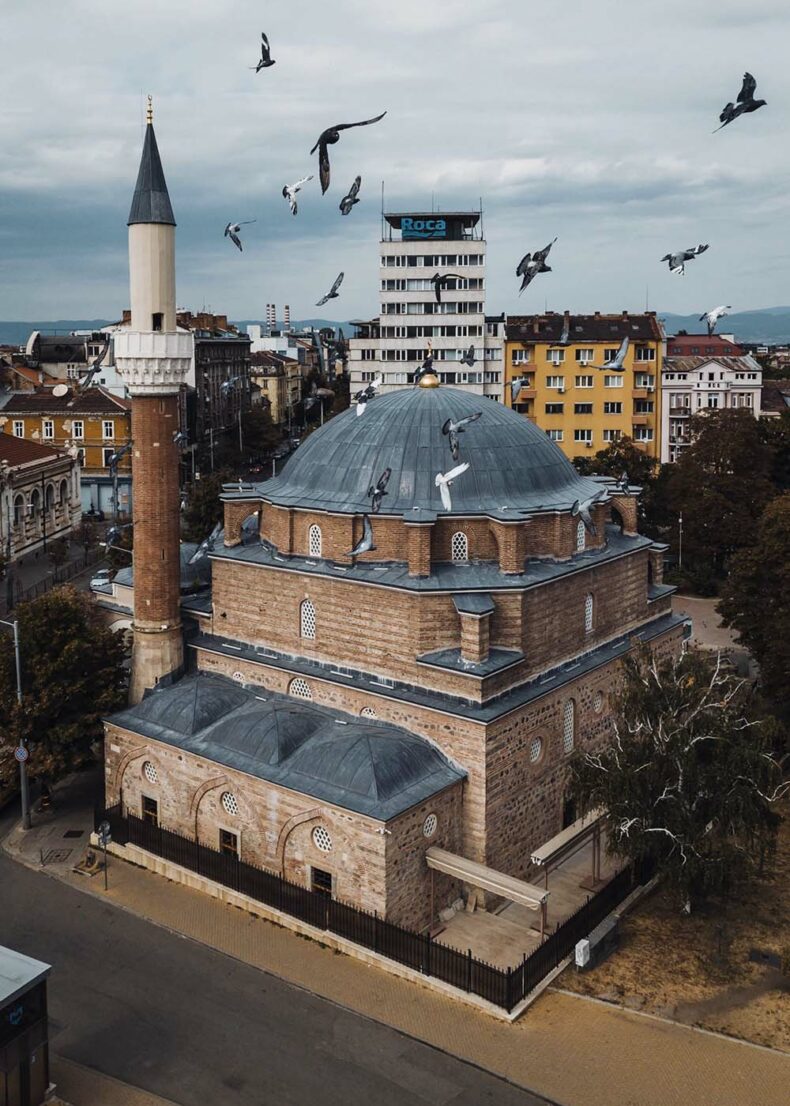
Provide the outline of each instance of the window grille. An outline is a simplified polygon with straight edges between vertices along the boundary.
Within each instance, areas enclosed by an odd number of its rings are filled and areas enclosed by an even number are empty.
[[[423,835],[427,838],[434,836],[438,827],[438,819],[436,813],[430,813],[425,819],[423,826]]]
[[[329,852],[332,848],[332,839],[327,829],[323,826],[319,825],[314,828],[312,832],[312,839],[315,846],[322,852]]]
[[[585,601],[585,631],[588,632],[592,631],[593,627],[593,618],[594,602],[592,594],[587,594]]]
[[[374,708],[370,707],[364,707],[361,711],[361,717],[375,719],[378,717],[377,713]]]
[[[576,541],[576,547],[577,551],[584,551],[586,544],[586,535],[584,523],[581,519],[577,524]]]
[[[602,692],[598,690],[595,694],[593,702],[593,708],[596,713],[600,713],[602,711],[604,703],[604,697]]]
[[[573,750],[575,734],[575,702],[571,699],[564,704],[563,713],[563,751],[568,754]]]
[[[306,700],[312,700],[313,697],[311,688],[307,681],[300,677],[298,677],[291,681],[288,690],[289,694],[294,697]]]
[[[451,552],[452,562],[468,561],[468,539],[466,534],[462,532],[457,532],[453,534],[451,541]]]
[[[151,761],[145,761],[143,764],[143,775],[148,782],[153,784],[158,782],[158,774],[156,766]]]
[[[529,748],[529,759],[531,763],[536,763],[541,757],[543,745],[541,737],[532,737]]]
[[[314,524],[309,527],[308,538],[308,552],[311,557],[321,557],[322,553],[322,533],[320,527]]]
[[[224,792],[221,797],[221,803],[223,808],[227,814],[234,816],[239,813],[238,803],[235,795],[230,792]]]
[[[313,603],[309,599],[303,601],[300,606],[300,634],[302,638],[309,639],[316,639],[316,615]]]

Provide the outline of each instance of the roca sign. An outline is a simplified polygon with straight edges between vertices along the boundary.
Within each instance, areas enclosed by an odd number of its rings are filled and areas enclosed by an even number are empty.
[[[447,227],[446,220],[442,218],[415,219],[410,217],[402,217],[401,222],[402,239],[442,239],[446,237]]]

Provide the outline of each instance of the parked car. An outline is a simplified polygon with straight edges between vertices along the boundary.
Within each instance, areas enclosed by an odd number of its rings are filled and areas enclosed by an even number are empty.
[[[112,569],[99,569],[91,579],[89,585],[91,589],[95,588],[104,587],[110,584],[112,579],[113,573]]]

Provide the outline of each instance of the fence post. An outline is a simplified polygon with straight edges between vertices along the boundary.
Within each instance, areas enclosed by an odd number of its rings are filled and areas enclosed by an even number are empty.
[[[377,952],[378,950],[378,916],[376,911],[373,916],[373,950]]]
[[[467,977],[466,988],[467,992],[471,992],[472,986],[472,951],[470,947],[467,953]]]

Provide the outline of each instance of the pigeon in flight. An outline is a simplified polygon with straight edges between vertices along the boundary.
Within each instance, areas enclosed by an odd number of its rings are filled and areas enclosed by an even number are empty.
[[[741,89],[737,99],[737,105],[730,102],[726,105],[720,114],[719,119],[721,124],[713,133],[721,129],[729,124],[742,114],[753,112],[766,104],[765,100],[753,98],[756,87],[756,80],[748,71],[744,75]]]
[[[516,275],[522,277],[522,282],[519,294],[527,287],[538,273],[551,272],[551,268],[546,264],[546,260],[553,245],[557,240],[556,236],[543,250],[538,250],[534,254],[526,253],[517,266]]]
[[[270,50],[269,41],[265,33],[261,32],[261,58],[255,67],[249,67],[257,73],[262,69],[269,67],[275,64],[275,60],[271,58],[271,54]]]
[[[387,494],[386,489],[392,470],[388,467],[383,471],[376,484],[369,487],[368,495],[371,499],[372,513],[378,513],[380,508],[383,497]]]
[[[244,221],[237,223],[228,223],[225,228],[224,233],[224,237],[229,237],[234,244],[238,247],[239,251],[242,251],[242,243],[239,236],[241,226],[250,224],[256,221],[254,218],[253,220]]]
[[[708,335],[713,336],[717,322],[722,318],[728,315],[731,305],[721,305],[703,314],[699,317],[699,321],[706,321],[708,330]]]
[[[339,206],[342,215],[348,215],[351,211],[354,205],[359,202],[358,195],[361,185],[361,176],[357,175],[348,192],[342,199]]]
[[[448,511],[452,510],[452,505],[450,491],[450,487],[455,479],[456,479],[470,468],[469,462],[464,462],[451,470],[445,474],[438,473],[435,477],[435,486],[439,488],[441,498],[444,509]]]
[[[371,522],[368,514],[363,514],[363,535],[358,544],[346,555],[350,557],[356,557],[366,552],[373,551],[377,548],[373,540],[373,532]]]
[[[510,381],[511,395],[511,405],[515,404],[525,383],[524,378],[515,378]]]
[[[435,273],[430,279],[431,284],[433,284],[437,303],[441,303],[441,290],[447,288],[447,282],[452,279],[457,280],[463,279],[456,274],[443,274]]]
[[[572,517],[580,517],[587,531],[594,537],[597,533],[597,529],[593,521],[591,514],[591,509],[597,501],[601,499],[605,493],[602,491],[597,493],[589,499],[582,503],[578,500],[573,503],[571,510]]]
[[[482,411],[468,416],[455,421],[449,418],[445,421],[442,427],[442,434],[449,437],[449,443],[453,459],[457,461],[459,458],[459,434],[465,431],[467,426],[477,421],[481,417]]]
[[[340,272],[329,292],[316,302],[316,306],[322,306],[328,302],[331,299],[338,297],[338,290],[344,278],[344,272]]]
[[[709,244],[700,244],[697,246],[677,251],[671,254],[666,255],[660,260],[668,262],[670,273],[681,275],[685,275],[685,262],[694,258],[704,252],[709,248]]]
[[[188,564],[193,565],[204,559],[214,548],[216,541],[223,529],[222,524],[218,522],[214,527],[210,535],[199,544],[197,549],[189,559]]]
[[[296,215],[298,210],[298,206],[296,197],[298,193],[304,185],[313,179],[313,175],[309,175],[290,185],[285,185],[282,190],[282,194],[288,201],[292,215]]]
[[[323,131],[309,153],[313,154],[318,148],[319,154],[319,169],[322,194],[326,193],[330,183],[330,164],[328,150],[328,145],[333,145],[339,141],[341,131],[356,127],[369,125],[378,122],[386,115],[386,111],[375,117],[364,121],[347,124],[337,124]]]
[[[476,361],[474,345],[470,345],[465,355],[460,361],[470,367],[473,367]]]
[[[175,431],[173,434],[173,443],[178,447],[185,447],[188,443],[188,434],[183,431]]]
[[[621,370],[624,365],[624,361],[629,347],[630,341],[629,337],[625,336],[622,340],[621,344],[614,358],[608,358],[600,368],[603,370]]]
[[[629,494],[630,488],[629,478],[627,472],[623,471],[617,481],[616,484],[617,489],[623,494]]]
[[[423,363],[418,370],[416,370],[414,374],[413,383],[417,385],[423,376],[433,372],[433,357],[429,351]]]
[[[368,401],[375,397],[377,391],[381,386],[383,382],[383,376],[378,376],[368,384],[366,388],[361,390],[355,394],[357,416],[363,415]]]

